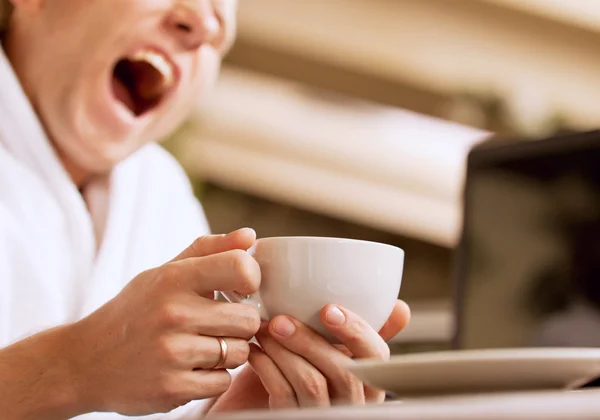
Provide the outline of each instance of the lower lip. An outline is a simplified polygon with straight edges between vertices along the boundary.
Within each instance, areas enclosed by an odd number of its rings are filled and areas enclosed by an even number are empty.
[[[112,121],[108,122],[121,132],[130,132],[133,127],[144,123],[151,115],[154,110],[146,113],[140,116],[136,116],[126,105],[115,97],[113,90],[113,76],[111,72],[109,81],[105,85],[104,96],[106,100],[107,108],[107,117]]]
[[[103,87],[101,96],[105,105],[105,116],[108,121],[107,122],[119,130],[130,130],[135,123],[137,119],[133,113],[121,102],[116,98],[113,92],[113,75],[111,71]]]

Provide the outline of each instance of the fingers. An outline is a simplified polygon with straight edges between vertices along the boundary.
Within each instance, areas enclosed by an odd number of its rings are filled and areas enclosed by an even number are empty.
[[[256,260],[245,251],[239,250],[232,250],[197,258],[189,258],[168,264],[162,268],[159,281],[164,281],[170,284],[183,284],[203,296],[212,291],[235,291],[242,294],[251,294],[257,291],[261,278],[260,268]]]
[[[381,403],[385,401],[385,399],[386,395],[384,390],[379,389],[371,387],[367,385],[366,384],[364,388],[365,396],[365,400],[370,403]]]
[[[220,361],[221,355],[221,345],[216,337],[199,336],[188,334],[178,334],[165,339],[158,345],[162,360],[167,365],[178,369],[182,369],[191,371],[195,369],[214,369]],[[227,348],[227,353],[223,369],[233,369],[247,362],[249,353],[249,345],[246,340],[235,338],[224,338]]]
[[[380,336],[386,341],[390,340],[407,326],[411,317],[411,312],[409,306],[403,301],[397,300],[391,315],[379,332]]]
[[[193,295],[182,295],[176,300],[165,303],[158,315],[159,319],[155,321],[159,326],[167,330],[217,337],[234,337],[248,340],[253,337],[260,327],[261,321],[258,310],[250,305],[217,301]]]
[[[168,390],[172,389],[172,398],[179,402],[177,405],[181,406],[190,401],[216,397],[219,396],[228,390],[231,384],[231,376],[227,370],[201,370],[191,371],[182,371],[180,374],[173,377],[173,381],[164,385]]]
[[[362,382],[347,370],[347,366],[354,362],[341,351],[332,345],[320,335],[300,322],[285,316],[277,316],[269,325],[269,331],[275,340],[291,352],[300,355],[321,372],[327,379],[331,398],[337,403],[350,404],[361,404],[365,403],[364,388]]]
[[[193,242],[190,246],[172,260],[171,262],[180,261],[189,258],[201,257],[219,253],[234,249],[247,250],[253,245],[256,239],[256,235],[255,231],[249,228],[243,228],[224,235],[209,235],[200,237]]]
[[[168,412],[176,408],[184,405],[193,400],[199,400],[209,398],[218,397],[229,389],[231,382],[231,376],[227,370],[200,370],[196,371],[188,370],[160,376],[159,380],[145,383],[146,388],[153,390],[148,394],[148,398],[147,404],[151,404],[152,409],[146,408],[140,413],[136,411],[132,413],[138,414],[156,412]],[[125,400],[125,402],[115,408],[115,411],[129,410],[130,401]]]
[[[298,407],[298,402],[296,398],[294,390],[274,361],[259,348],[256,344],[252,343],[250,346],[250,352],[248,361],[250,365],[259,378],[263,386],[269,395],[269,408],[276,409],[293,408]]]
[[[203,335],[218,337],[234,337],[249,340],[254,336],[259,329],[261,324],[261,317],[256,307],[250,305],[216,301],[209,301],[205,307],[201,308],[195,308],[198,312],[192,325],[193,331]]]
[[[221,346],[218,339],[214,337],[199,336],[196,341],[195,348],[197,356],[193,362],[193,367],[199,369],[214,369],[221,360]],[[249,353],[250,352],[249,343],[245,340],[240,339],[223,337],[227,349],[223,369],[235,369],[248,361]]]
[[[353,355],[357,358],[375,358],[385,360],[389,359],[390,355],[389,347],[380,335],[360,317],[352,312],[336,305],[326,305],[321,312],[321,321],[328,331],[344,344]]]
[[[390,351],[388,346],[382,336],[366,323],[362,318],[350,311],[335,305],[326,305],[321,312],[321,321],[326,328],[357,358],[372,358],[384,360],[388,360],[390,356]],[[370,402],[382,402],[385,398],[385,393],[381,390],[365,386],[364,393],[366,400]],[[395,328],[391,322],[387,328],[387,333],[395,335]],[[406,316],[394,318],[395,319],[406,319]],[[402,305],[399,310],[403,310]]]
[[[265,354],[274,362],[293,389],[299,405],[305,407],[323,407],[330,406],[329,394],[327,381],[321,372],[302,357],[288,350],[272,338],[269,333],[267,328],[263,328],[257,333],[256,338]]]

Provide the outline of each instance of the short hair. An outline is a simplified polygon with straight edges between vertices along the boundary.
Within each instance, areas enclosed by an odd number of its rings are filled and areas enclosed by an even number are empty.
[[[0,34],[6,30],[8,23],[9,18],[12,11],[12,6],[9,0],[0,0]]]

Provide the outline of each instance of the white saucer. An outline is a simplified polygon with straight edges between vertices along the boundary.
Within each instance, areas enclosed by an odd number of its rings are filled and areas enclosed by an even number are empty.
[[[529,348],[527,349],[499,349],[450,351],[401,355],[394,356],[386,362],[368,360],[360,361],[348,368],[364,382],[378,388],[393,392],[397,397],[492,392],[562,389],[574,389],[600,375],[600,349],[580,348]]]

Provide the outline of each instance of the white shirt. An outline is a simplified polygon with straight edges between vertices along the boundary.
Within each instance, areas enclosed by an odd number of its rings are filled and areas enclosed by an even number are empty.
[[[116,295],[128,281],[144,270],[161,265],[182,251],[197,237],[208,233],[209,229],[202,210],[181,167],[169,154],[157,145],[146,146],[116,167],[109,179],[98,181],[87,188],[84,199],[61,165],[4,54],[0,48],[0,207],[0,348],[45,329],[78,320],[92,312]],[[162,418],[184,418],[185,414],[201,406],[202,402],[194,402]],[[114,414],[87,414],[84,419],[116,419],[121,417]]]

